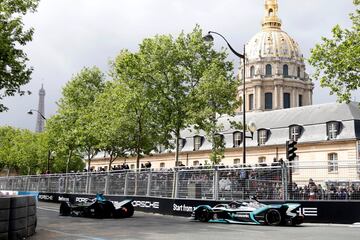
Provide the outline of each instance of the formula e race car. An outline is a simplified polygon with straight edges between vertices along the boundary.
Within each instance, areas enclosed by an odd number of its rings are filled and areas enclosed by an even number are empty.
[[[242,202],[235,201],[228,204],[219,204],[213,207],[206,205],[201,205],[195,208],[192,214],[192,219],[204,222],[235,223],[242,224],[257,224],[277,226],[278,225],[290,225],[294,226],[303,223],[304,216],[297,212],[301,204],[291,203],[268,205],[260,203],[255,198],[251,200]]]
[[[106,200],[102,194],[97,194],[96,198],[83,202],[79,203],[61,202],[60,209],[60,216],[76,216],[83,217],[106,218],[125,218],[133,216],[134,212],[134,208],[132,204],[132,200],[124,200],[120,202]]]

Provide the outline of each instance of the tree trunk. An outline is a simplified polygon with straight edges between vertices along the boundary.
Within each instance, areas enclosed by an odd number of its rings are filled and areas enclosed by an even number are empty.
[[[68,160],[67,158],[66,169],[66,173],[70,172],[69,171],[69,164],[72,156],[72,152],[74,151],[70,150],[69,149]]]
[[[181,131],[177,130],[176,131],[175,138],[176,136],[175,143],[176,147],[175,156],[175,166],[179,166],[179,144],[180,132]]]
[[[90,172],[91,166],[91,154],[89,149],[88,151],[88,172]]]
[[[111,169],[112,164],[113,160],[113,155],[111,152],[110,157],[108,168],[108,171],[112,170]]]

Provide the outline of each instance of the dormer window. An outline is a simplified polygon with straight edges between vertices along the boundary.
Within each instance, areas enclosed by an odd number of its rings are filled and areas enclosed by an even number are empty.
[[[185,146],[186,140],[183,138],[179,138],[178,140],[179,146],[179,150],[180,150]]]
[[[199,150],[202,144],[202,137],[200,136],[194,136],[194,151],[195,151]]]
[[[302,127],[298,125],[293,125],[289,127],[289,139],[294,141],[298,141],[299,137],[300,138],[302,131]]]
[[[240,147],[240,146],[242,142],[242,133],[240,132],[234,132],[233,135],[233,146],[236,147]]]
[[[161,145],[158,145],[158,151],[159,153],[163,153],[165,150],[165,146],[163,144],[159,144]]]
[[[258,132],[258,145],[263,145],[267,142],[268,138],[269,131],[266,129],[259,129]]]
[[[336,121],[332,121],[327,123],[327,136],[329,140],[336,139],[340,132],[340,126],[341,126],[340,122]]]

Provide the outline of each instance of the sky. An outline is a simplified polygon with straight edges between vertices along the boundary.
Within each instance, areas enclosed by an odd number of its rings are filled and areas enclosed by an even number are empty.
[[[264,11],[264,0],[86,0],[41,0],[37,12],[29,14],[24,18],[24,23],[27,28],[34,27],[35,31],[32,42],[28,43],[24,49],[30,60],[27,65],[34,67],[31,82],[22,88],[30,91],[34,94],[27,96],[6,98],[3,102],[9,108],[8,112],[0,113],[0,126],[8,125],[14,127],[35,130],[36,116],[27,114],[28,110],[38,108],[39,90],[43,84],[46,92],[45,101],[45,116],[49,118],[56,113],[57,107],[56,103],[61,97],[62,89],[69,80],[84,67],[98,66],[106,74],[109,70],[109,62],[123,49],[137,51],[139,45],[144,38],[152,37],[158,34],[170,34],[176,37],[181,31],[190,32],[198,23],[205,33],[210,30],[222,33],[236,50],[242,51],[243,45],[249,41],[251,37],[261,30],[261,23]],[[279,0],[279,16],[282,21],[282,29],[298,42],[305,58],[309,58],[311,48],[321,41],[322,36],[330,37],[332,26],[338,24],[346,29],[352,25],[348,15],[355,10],[352,0]],[[315,86],[313,100],[313,104],[336,102],[336,96],[329,96],[329,89],[319,88],[319,82],[314,80]],[[215,41],[215,47],[219,49],[226,44],[220,39]],[[360,101],[360,91],[354,94],[353,100]],[[237,58],[229,52],[229,60],[238,62]],[[307,63],[307,71],[310,75],[314,72]]]

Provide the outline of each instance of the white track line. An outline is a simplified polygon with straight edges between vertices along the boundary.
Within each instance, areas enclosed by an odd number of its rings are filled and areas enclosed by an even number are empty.
[[[37,209],[48,211],[59,212],[59,210],[54,208],[49,208],[37,207]]]
[[[61,231],[50,229],[40,227],[41,230],[43,230],[56,233],[61,234],[68,236],[78,237],[76,239],[80,238],[79,237],[83,239],[100,240],[105,240],[104,238],[100,238],[88,236],[80,234],[74,234],[68,233]]]

